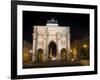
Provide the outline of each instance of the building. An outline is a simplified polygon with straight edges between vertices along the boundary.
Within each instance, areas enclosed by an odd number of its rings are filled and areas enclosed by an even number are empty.
[[[33,26],[34,30],[33,28],[33,50],[32,61],[35,62],[46,62],[52,60],[58,61],[65,60],[67,61],[70,60],[69,53],[70,55],[70,27],[66,26],[59,26],[57,21],[52,18],[51,20],[48,20],[46,26]]]
[[[71,44],[71,56],[72,54],[71,58],[77,60],[79,60],[80,57],[81,49],[83,46],[83,40],[74,40]]]
[[[80,60],[85,59],[89,59],[89,38],[87,36],[86,38],[78,40],[73,40],[75,41],[71,42],[71,56],[72,54],[71,58],[74,59]]]
[[[25,40],[24,39],[23,46],[23,63],[28,63],[33,59],[31,58],[32,54],[30,52],[31,49],[32,51],[32,44]]]

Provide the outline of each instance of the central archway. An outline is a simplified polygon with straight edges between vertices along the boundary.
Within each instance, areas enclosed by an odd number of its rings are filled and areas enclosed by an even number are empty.
[[[52,57],[56,57],[57,53],[57,46],[55,42],[53,41],[51,41],[48,46],[49,50],[48,48],[49,52],[48,50],[49,56],[49,61]]]

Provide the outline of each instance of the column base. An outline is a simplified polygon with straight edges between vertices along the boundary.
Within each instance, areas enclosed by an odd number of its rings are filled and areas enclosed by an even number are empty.
[[[60,61],[61,59],[61,54],[57,54],[57,61]]]
[[[35,62],[35,55],[32,55],[32,62]]]
[[[46,54],[43,54],[43,62],[46,62]]]
[[[66,59],[67,61],[71,61],[70,56],[71,55],[67,54]]]

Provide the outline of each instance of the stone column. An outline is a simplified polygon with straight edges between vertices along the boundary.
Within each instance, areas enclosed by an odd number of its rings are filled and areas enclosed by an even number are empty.
[[[67,61],[70,61],[70,34],[68,30],[67,37]]]
[[[44,36],[44,49],[43,58],[43,62],[46,62],[46,53],[47,55],[46,50],[46,36]]]
[[[32,62],[35,62],[35,38],[33,38],[33,48],[32,52],[33,50],[32,57]]]
[[[69,32],[68,44],[68,49],[69,59],[70,61],[70,34]]]
[[[48,41],[48,34],[49,36],[48,32],[48,28],[46,28],[46,61],[48,62],[49,61],[48,56],[48,44],[49,46]]]
[[[60,44],[60,34],[58,32],[57,37],[57,60],[60,61],[61,59],[60,46],[61,42]]]
[[[36,56],[35,52],[36,48],[35,45],[36,47],[36,29],[34,27],[33,36],[33,48],[32,52],[33,50],[32,57],[32,62],[35,62],[36,60]]]

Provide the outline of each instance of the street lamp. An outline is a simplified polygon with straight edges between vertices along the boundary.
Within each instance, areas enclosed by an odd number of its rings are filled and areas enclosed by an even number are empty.
[[[87,45],[85,44],[82,46],[85,48],[87,48]]]
[[[28,51],[31,53],[34,51],[30,50]]]
[[[72,53],[73,52],[71,48],[70,52]]]

